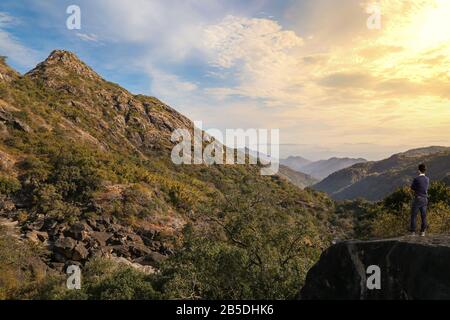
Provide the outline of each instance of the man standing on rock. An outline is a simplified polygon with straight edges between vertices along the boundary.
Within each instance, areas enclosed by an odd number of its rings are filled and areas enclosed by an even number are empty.
[[[427,212],[428,198],[429,178],[425,175],[426,171],[426,167],[425,164],[420,164],[418,168],[419,172],[419,176],[414,179],[411,188],[414,193],[414,199],[412,203],[411,218],[410,230],[412,235],[414,236],[416,231],[416,227],[417,215],[420,210],[421,216],[421,236],[424,237],[427,226]]]

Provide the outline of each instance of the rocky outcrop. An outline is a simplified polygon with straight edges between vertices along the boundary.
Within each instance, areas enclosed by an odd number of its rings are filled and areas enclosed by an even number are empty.
[[[24,78],[40,83],[64,96],[69,96],[70,100],[67,107],[73,110],[82,110],[92,118],[96,119],[95,124],[86,127],[87,119],[77,116],[72,119],[64,119],[60,125],[63,129],[74,131],[78,137],[103,149],[115,144],[125,145],[142,154],[150,153],[156,150],[172,150],[171,134],[174,130],[180,128],[187,128],[193,131],[193,123],[187,118],[172,108],[153,97],[132,94],[126,90],[104,80],[98,74],[71,52],[63,50],[54,50],[44,62],[42,62],[24,76]],[[108,138],[98,134],[107,132]],[[105,115],[109,117],[105,122]],[[15,123],[15,127],[20,125]]]
[[[15,228],[15,233],[9,232],[21,241],[29,241],[35,244],[49,249],[50,253],[48,264],[51,268],[62,272],[67,265],[75,264],[82,265],[93,257],[104,257],[119,262],[127,261],[126,264],[146,273],[153,273],[167,257],[173,254],[173,250],[161,241],[163,237],[158,230],[141,227],[135,230],[130,227],[122,225],[112,216],[102,216],[85,220],[71,224],[59,221],[45,215],[39,214],[27,221],[20,223],[7,217],[14,216],[17,209],[5,199],[0,198],[0,227]]]
[[[418,237],[407,237],[383,240],[365,241],[350,241],[342,242],[332,246],[323,253],[319,261],[308,273],[305,284],[300,293],[301,299],[311,300],[316,299],[361,300],[408,299],[450,299],[450,237],[437,236],[424,238]],[[374,272],[370,270],[369,266],[378,266],[380,271],[380,289],[375,288],[369,289],[368,282],[372,284]]]
[[[53,50],[47,59],[39,64],[32,70],[27,74],[31,77],[42,78],[50,79],[56,76],[66,75],[70,72],[75,74],[80,77],[87,78],[93,80],[99,81],[103,79],[99,75],[83,62],[74,54],[68,51],[62,50]],[[65,68],[60,68],[61,65],[65,66]]]
[[[15,117],[11,113],[6,110],[0,104],[0,123],[4,124],[18,130],[20,130],[24,132],[29,133],[32,131],[31,129],[26,123],[19,119]]]

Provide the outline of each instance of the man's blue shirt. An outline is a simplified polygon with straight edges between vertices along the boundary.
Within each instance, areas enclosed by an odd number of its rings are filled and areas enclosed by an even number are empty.
[[[413,181],[411,188],[415,193],[416,196],[427,197],[428,197],[429,179],[429,178],[424,175],[419,175],[421,176],[416,177]]]

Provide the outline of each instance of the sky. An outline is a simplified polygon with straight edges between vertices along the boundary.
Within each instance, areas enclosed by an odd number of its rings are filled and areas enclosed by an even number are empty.
[[[0,0],[0,55],[8,56],[8,62],[19,71],[24,73],[46,58],[53,49],[71,50],[107,80],[117,83],[134,93],[156,96],[194,121],[202,121],[204,129],[266,128],[280,130],[281,156],[298,155],[314,160],[336,156],[361,157],[374,161],[413,148],[434,145],[450,146],[450,0],[246,0],[69,0]],[[70,15],[66,12],[69,5],[77,5],[81,11],[81,29],[68,30],[66,22]]]

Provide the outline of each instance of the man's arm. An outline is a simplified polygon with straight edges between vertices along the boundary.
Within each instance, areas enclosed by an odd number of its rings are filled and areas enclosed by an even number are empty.
[[[410,188],[415,192],[417,188],[417,180],[415,177],[412,183]]]

